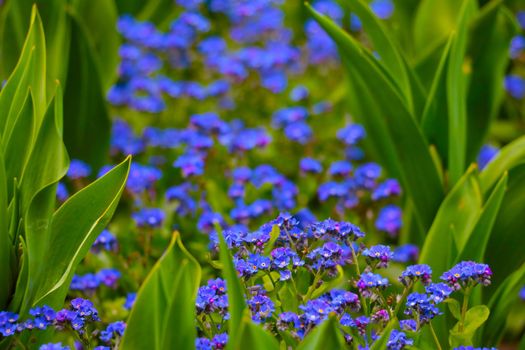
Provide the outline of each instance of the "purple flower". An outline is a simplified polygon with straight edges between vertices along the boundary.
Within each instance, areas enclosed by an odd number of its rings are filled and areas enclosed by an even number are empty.
[[[102,331],[101,330],[100,337],[99,335],[101,341],[108,343],[113,339],[118,337],[122,337],[124,333],[126,327],[126,323],[122,321],[117,321],[108,325],[106,329]]]
[[[372,200],[376,201],[382,199],[388,198],[393,196],[397,196],[401,194],[401,188],[399,182],[395,179],[387,179],[382,183],[377,186],[374,190],[372,194]]]
[[[398,247],[394,250],[393,257],[393,261],[404,263],[412,262],[416,262],[419,258],[419,249],[416,245],[410,244],[405,244]]]
[[[259,323],[264,322],[271,317],[275,309],[274,303],[268,296],[264,295],[256,295],[247,301],[247,303],[252,315],[252,319],[255,323]]]

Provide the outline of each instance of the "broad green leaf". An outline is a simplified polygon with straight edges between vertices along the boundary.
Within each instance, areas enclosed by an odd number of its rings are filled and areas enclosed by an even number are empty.
[[[449,298],[443,301],[446,303],[448,307],[449,310],[456,320],[460,320],[461,318],[460,304],[459,303],[456,299]]]
[[[13,277],[11,271],[11,256],[12,246],[8,228],[9,217],[7,207],[7,184],[4,166],[3,152],[0,151],[0,285],[3,286],[0,290],[0,309],[5,310],[8,300],[10,296],[13,283]]]
[[[487,193],[504,173],[504,172],[525,161],[525,136],[522,136],[504,147],[500,151],[487,165],[480,174],[480,183],[483,193]]]
[[[84,59],[96,61],[100,73],[95,77],[91,77],[93,81],[89,80],[91,84],[101,84],[103,97],[113,83],[117,74],[117,68],[119,61],[119,57],[118,53],[120,44],[120,37],[117,31],[117,23],[118,17],[117,8],[114,0],[73,0],[76,15],[76,19],[80,21],[87,32],[87,36],[91,45],[91,50],[90,57]],[[79,62],[73,58],[69,60],[76,66]],[[79,40],[79,38],[72,34],[72,40]],[[78,46],[85,44],[83,43],[76,43],[78,51]],[[79,28],[72,28],[73,33]],[[74,56],[74,52],[70,52],[70,56]],[[73,41],[71,45],[76,45]],[[68,72],[68,82],[70,77]],[[83,58],[81,56],[76,58]]]
[[[346,345],[342,333],[338,327],[338,319],[334,316],[329,316],[329,318],[313,329],[300,343],[296,350],[315,350],[338,349],[345,349]]]
[[[227,348],[230,349],[234,348],[234,344],[238,342],[243,314],[247,308],[245,300],[245,296],[243,290],[233,263],[233,259],[223,235],[222,231],[218,225],[215,226],[218,233],[219,241],[219,246],[220,260],[223,266],[222,274],[226,282],[229,307],[230,318],[228,321],[228,328],[229,340]]]
[[[3,14],[4,17],[2,22],[0,48],[1,53],[0,58],[1,74],[5,77],[13,69],[22,50],[25,35],[33,5],[38,8],[42,21],[46,39],[47,56],[47,85],[48,89],[53,89],[56,80],[63,81],[66,72],[67,60],[64,60],[64,54],[67,52],[69,43],[69,29],[65,11],[67,6],[67,0],[18,0],[14,1],[7,1],[6,8]],[[45,69],[42,73],[46,75]]]
[[[368,5],[361,0],[353,0],[346,2],[341,3],[347,6],[350,10],[358,16],[367,34],[372,41],[375,50],[379,56],[381,61],[400,87],[407,104],[407,105],[412,106],[412,96],[410,82],[408,77],[407,68],[403,58],[395,43],[391,39],[383,25],[370,9]]]
[[[60,307],[66,295],[76,267],[85,256],[100,233],[106,226],[114,213],[125,185],[131,161],[129,157],[103,176],[70,197],[53,215],[49,229],[44,237],[35,237],[34,241],[43,246],[38,248],[46,253],[45,258],[36,275],[46,277],[40,282],[33,286],[36,290],[34,304],[45,304],[55,307]],[[30,266],[30,281],[32,275]]]
[[[420,259],[420,263],[430,265],[434,275],[439,276],[451,266],[456,256],[451,254],[450,246],[455,246],[460,251],[466,243],[480,215],[482,203],[482,198],[477,180],[475,167],[471,167],[445,198],[439,209],[422,248]]]
[[[455,40],[453,40],[450,50],[450,59],[447,68],[447,90],[446,88],[448,107],[448,162],[449,182],[452,186],[458,181],[463,174],[466,166],[467,110],[466,102],[467,90],[467,79],[464,69],[464,65],[467,42],[468,24],[474,15],[477,8],[474,0],[464,0],[459,16],[459,21],[457,26]]]
[[[473,346],[473,340],[475,332],[482,326],[489,317],[490,311],[488,307],[484,305],[476,305],[470,309],[466,312],[465,317],[464,327],[461,331],[459,328],[460,322],[457,323],[450,332],[449,342],[452,347],[465,346]]]
[[[24,215],[33,199],[41,190],[49,185],[56,183],[66,174],[68,166],[68,156],[62,141],[62,95],[60,85],[57,85],[56,93],[54,99],[51,103],[48,108],[41,126],[37,134],[34,145],[23,173],[20,182],[21,194],[20,201],[21,215]],[[53,202],[52,207],[55,199],[54,194],[50,198]],[[32,245],[28,242],[28,246]]]
[[[414,41],[415,51],[423,54],[429,50],[442,40],[450,35],[454,31],[459,20],[459,14],[464,3],[470,0],[422,0],[416,12],[414,22]]]
[[[517,300],[519,291],[525,283],[525,262],[521,267],[506,278],[499,286],[490,299],[487,305],[491,312],[491,316],[483,327],[482,334],[482,343],[486,346],[497,346],[503,336],[507,318],[510,308],[514,305]]]
[[[271,334],[264,330],[261,326],[257,325],[252,322],[250,314],[247,308],[244,313],[244,317],[241,324],[241,328],[239,337],[238,342],[235,349],[266,350],[280,350],[279,344],[276,338]]]
[[[28,280],[28,259],[27,246],[23,237],[20,237],[21,256],[20,257],[20,266],[19,266],[17,279],[15,287],[15,292],[10,302],[8,310],[14,312],[19,312],[25,295],[27,290]]]
[[[435,145],[435,148],[438,152],[439,164],[448,164],[448,146],[449,142],[448,127],[448,121],[447,80],[448,65],[450,58],[451,46],[457,36],[452,35],[451,36],[442,52],[443,53],[436,70],[433,83],[432,83],[421,121],[421,126],[426,138],[431,144]]]
[[[11,133],[5,141],[5,146],[3,146],[5,154],[5,165],[7,177],[8,191],[8,198],[12,198],[13,180],[14,178],[20,179],[32,148],[33,142],[35,123],[34,108],[31,90],[29,90],[22,109],[16,119],[15,124]]]
[[[175,13],[175,9],[172,0],[152,0],[145,3],[137,17],[140,20],[145,20],[150,21],[157,24],[161,26],[167,22]]]
[[[0,134],[6,140],[10,134],[25,101],[30,86],[33,94],[33,101],[36,113],[36,125],[39,126],[46,109],[45,77],[46,71],[45,46],[45,42],[41,19],[35,6],[33,8],[30,25],[18,62],[0,93],[0,111],[2,111],[0,118]]]
[[[196,329],[195,301],[200,281],[201,270],[198,263],[183,246],[179,233],[175,233],[169,246],[163,256],[158,260],[139,290],[128,320],[126,330],[120,345],[120,349],[191,349],[195,347]]]
[[[507,188],[507,183],[508,175],[505,173],[499,181],[484,205],[479,218],[473,230],[464,247],[456,259],[456,263],[462,261],[468,260],[477,261],[483,261],[490,236]]]
[[[370,348],[370,350],[380,350],[385,349],[391,333],[394,329],[398,327],[398,322],[397,318],[393,318],[393,319],[389,321],[389,322],[382,332],[381,336],[376,340],[374,342]]]
[[[519,248],[525,246],[525,236],[523,233],[523,229],[525,206],[525,163],[513,168],[509,171],[508,189],[502,201],[501,207],[496,218],[488,244],[488,248],[485,254],[485,262],[489,264],[493,271],[493,285],[497,286],[510,274],[522,264],[524,260],[523,249]],[[485,290],[490,293],[491,289]]]
[[[371,54],[366,52],[357,42],[326,17],[307,6],[313,16],[334,40],[338,46],[349,74],[349,78],[354,89],[354,97],[348,104],[357,103],[358,107],[352,115],[363,122],[373,142],[379,142],[374,148],[376,153],[391,175],[399,175],[402,184],[414,202],[420,225],[425,229],[429,227],[443,196],[443,189],[436,169],[429,151],[429,147],[423,136],[415,119],[410,113],[399,92],[392,83],[392,78],[387,76],[385,71],[378,66]],[[396,155],[392,159],[392,151]],[[392,148],[385,149],[384,145]]]
[[[480,148],[486,137],[489,127],[497,114],[504,94],[503,81],[508,64],[509,57],[508,50],[511,38],[516,34],[517,30],[513,16],[502,4],[502,0],[492,1],[482,8],[479,14],[473,22],[469,36],[468,56],[470,59],[469,68],[471,72],[467,102],[468,112],[467,145],[467,162],[475,160]]]
[[[98,168],[105,164],[109,153],[109,143],[111,124],[107,105],[102,88],[101,76],[94,57],[94,47],[89,41],[88,35],[80,20],[75,16],[71,16],[71,35],[70,62],[64,96],[64,141],[71,158],[81,159],[91,164],[93,168]]]

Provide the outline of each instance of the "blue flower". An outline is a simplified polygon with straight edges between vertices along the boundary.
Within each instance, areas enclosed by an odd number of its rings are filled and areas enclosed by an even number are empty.
[[[116,269],[111,268],[107,268],[105,269],[101,269],[101,270],[97,272],[97,278],[100,282],[108,287],[112,288],[116,288],[118,280],[120,279],[121,275],[120,271]]]
[[[370,3],[370,7],[373,12],[381,19],[387,19],[391,17],[394,11],[394,5],[392,1],[390,0],[375,0]]]
[[[374,201],[400,195],[401,193],[401,187],[399,183],[396,179],[388,179],[381,183],[374,189],[371,197]]]
[[[425,290],[431,300],[436,304],[438,304],[449,297],[449,296],[453,291],[453,289],[446,284],[444,283],[432,283],[425,287]]]
[[[477,160],[480,170],[483,170],[492,159],[499,153],[499,149],[497,147],[490,145],[486,144],[481,147]]]
[[[339,176],[343,177],[349,175],[353,168],[351,163],[347,161],[336,161],[331,164],[329,170],[330,175],[335,176]]]
[[[60,202],[63,202],[67,200],[69,196],[69,194],[68,190],[66,186],[63,182],[59,182],[57,185],[57,190],[56,194],[57,198]]]
[[[294,122],[287,125],[284,130],[286,137],[291,140],[303,144],[307,143],[311,138],[313,133],[310,127],[307,123],[303,122]]]
[[[187,178],[186,177],[202,175],[204,173],[204,169],[205,163],[202,155],[198,153],[187,153],[178,157],[176,161],[172,164],[176,168],[181,168],[183,177]]]
[[[126,298],[124,306],[125,309],[130,310],[133,306],[136,299],[137,293],[131,292],[133,293],[128,293],[126,296]]]
[[[423,264],[417,265],[411,265],[406,268],[398,279],[406,286],[420,279],[424,285],[428,285],[431,281],[432,275],[432,271],[429,265]]]
[[[115,321],[117,322],[110,323],[105,330],[101,331],[100,336],[99,335],[101,341],[108,343],[113,339],[118,337],[122,337],[124,333],[124,331],[126,327],[126,323],[122,321]]]
[[[366,257],[368,261],[378,261],[378,268],[386,267],[388,263],[392,258],[393,254],[389,246],[383,245],[376,245],[362,251],[362,255]]]
[[[513,37],[510,44],[510,57],[513,59],[519,58],[525,48],[525,37],[521,35],[516,35],[518,36]]]
[[[313,158],[306,157],[301,159],[300,164],[300,168],[301,172],[306,173],[311,173],[316,174],[321,173],[323,168],[322,167],[321,163],[317,160]]]
[[[295,102],[298,102],[307,99],[309,95],[309,91],[306,87],[302,85],[297,85],[299,86],[294,87],[290,93],[290,99]]]
[[[518,99],[522,99],[525,95],[525,80],[521,77],[517,75],[509,75],[505,77],[504,86],[507,91],[513,98]]]
[[[165,218],[165,214],[163,210],[159,208],[143,208],[138,211],[132,214],[132,217],[138,227],[147,227],[156,228],[161,227]]]
[[[419,258],[419,249],[416,245],[410,244],[405,244],[398,247],[394,250],[393,257],[393,261],[404,263],[412,262],[416,262]]]
[[[363,126],[359,124],[351,124],[341,129],[337,133],[337,138],[342,141],[349,146],[354,146],[366,136],[366,132]]]
[[[283,127],[290,124],[296,122],[303,121],[308,117],[308,112],[306,108],[301,106],[296,106],[298,107],[293,107],[283,108],[275,112],[272,117],[273,123],[276,127]]]
[[[91,172],[91,167],[86,163],[80,160],[76,159],[72,159],[70,163],[67,175],[70,179],[79,179],[84,178],[89,176]]]
[[[118,242],[115,236],[109,231],[105,229],[101,233],[97,238],[93,244],[91,248],[91,252],[97,253],[104,249],[104,250],[116,252],[118,248]]]
[[[70,348],[69,346],[65,346],[60,342],[58,343],[50,343],[44,344],[39,347],[39,350],[70,350]]]
[[[367,297],[371,296],[373,291],[377,289],[385,289],[389,284],[388,280],[380,275],[369,272],[364,272],[366,273],[361,274],[360,278],[357,282],[356,285],[360,292],[363,296]]]
[[[252,315],[252,319],[255,323],[259,323],[264,322],[268,319],[272,317],[273,312],[275,311],[275,307],[274,303],[268,296],[264,295],[256,295],[247,301],[247,303]]]
[[[381,209],[375,222],[375,225],[378,230],[385,232],[394,237],[396,237],[402,226],[402,211],[398,206],[394,205],[387,205]]]
[[[11,312],[5,311],[1,311],[0,314],[0,333],[3,337],[7,337],[12,335],[16,333],[17,331],[17,322],[19,318],[20,317],[16,314]]]
[[[485,286],[489,285],[491,282],[492,272],[490,268],[487,264],[476,263],[472,261],[464,261],[459,263],[441,276],[441,280],[446,282],[455,290],[456,290],[477,284],[481,284]]]
[[[408,346],[412,346],[414,342],[413,341],[412,339],[408,338],[404,332],[394,329],[391,333],[389,337],[389,339],[386,345],[387,345],[387,350],[402,350],[406,347]]]
[[[436,316],[440,314],[439,309],[432,303],[430,298],[425,294],[415,292],[410,294],[407,298],[406,305],[405,314],[413,317],[417,317],[422,325],[429,322]]]

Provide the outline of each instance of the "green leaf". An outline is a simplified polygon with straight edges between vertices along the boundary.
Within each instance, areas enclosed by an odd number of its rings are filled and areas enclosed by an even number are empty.
[[[28,160],[27,165],[24,169],[20,183],[21,193],[20,200],[21,216],[25,214],[33,200],[37,196],[41,190],[50,185],[56,183],[66,174],[68,167],[69,159],[62,140],[62,95],[60,85],[57,85],[55,97],[48,108],[41,126],[38,131],[34,145]],[[49,199],[52,203],[48,207],[54,207],[55,194],[51,194]],[[32,245],[28,242],[28,246]]]
[[[523,233],[523,224],[524,220],[523,215],[525,211],[525,163],[513,168],[509,171],[508,189],[505,194],[499,211],[487,246],[490,247],[485,254],[485,262],[488,263],[493,271],[493,286],[485,289],[489,294],[493,291],[494,287],[499,285],[503,280],[524,262],[523,250],[518,248],[525,246],[525,236]]]
[[[1,90],[0,95],[0,131],[3,139],[7,139],[11,133],[17,118],[24,104],[29,88],[32,88],[34,107],[36,112],[35,116],[37,128],[38,128],[46,110],[45,73],[46,75],[45,43],[44,34],[40,17],[35,7],[33,7],[30,25],[19,60],[5,85]]]
[[[504,93],[503,82],[509,59],[508,50],[511,38],[518,32],[513,15],[503,5],[501,0],[497,1],[492,1],[482,8],[479,14],[472,23],[469,37],[468,56],[471,60],[469,65],[471,70],[467,103],[468,112],[467,145],[467,162],[474,161],[487,134],[490,125],[498,113]]]
[[[501,283],[496,291],[492,296],[487,305],[491,312],[491,316],[483,327],[482,334],[482,341],[485,346],[497,346],[504,334],[507,316],[511,308],[517,300],[519,291],[525,283],[525,262],[521,267],[510,275]]]
[[[525,136],[522,136],[504,147],[500,151],[487,165],[480,174],[480,183],[483,193],[487,193],[501,177],[504,173],[504,172],[525,161]]]
[[[361,0],[353,0],[346,2],[340,2],[345,5],[354,13],[358,16],[366,32],[372,41],[375,50],[381,58],[381,62],[383,62],[385,67],[391,74],[394,79],[400,87],[404,97],[408,105],[412,105],[412,95],[410,82],[407,71],[406,63],[396,45],[391,39],[383,25],[380,21],[373,13],[368,5]]]
[[[53,214],[50,226],[45,235],[33,238],[35,245],[31,248],[28,243],[29,254],[38,245],[39,251],[43,252],[41,264],[36,274],[32,274],[30,263],[29,280],[36,282],[30,285],[36,289],[33,305],[38,304],[45,304],[56,308],[61,306],[69,288],[70,283],[77,266],[87,253],[95,240],[108,223],[114,212],[124,189],[131,161],[130,156],[103,176],[73,195]],[[43,280],[38,283],[38,276],[44,276]]]
[[[466,166],[467,110],[466,104],[467,84],[466,77],[464,71],[464,64],[467,41],[468,25],[477,8],[474,0],[465,0],[461,9],[459,16],[459,22],[457,26],[455,40],[453,40],[450,52],[450,58],[447,70],[447,89],[446,89],[448,105],[448,161],[449,181],[451,185],[455,184],[463,174]]]
[[[338,46],[346,68],[349,73],[350,81],[355,95],[349,102],[351,109],[353,104],[352,115],[364,124],[371,140],[378,143],[374,146],[374,150],[382,163],[387,169],[390,175],[399,177],[403,186],[413,200],[421,228],[429,228],[443,195],[443,190],[440,179],[430,154],[428,145],[415,119],[410,113],[408,108],[386,71],[378,66],[377,61],[352,38],[326,17],[318,13],[307,5],[312,15],[334,40]]]
[[[218,233],[219,240],[220,260],[223,266],[223,277],[226,281],[230,318],[228,321],[228,328],[229,340],[227,348],[230,349],[238,342],[241,324],[243,318],[244,310],[247,309],[243,290],[233,263],[233,259],[222,232],[219,225],[216,225],[216,230]]]
[[[32,97],[31,90],[29,90],[22,109],[16,119],[15,124],[9,138],[5,140],[5,146],[3,146],[5,154],[5,166],[7,175],[8,193],[8,198],[12,198],[13,183],[12,183],[15,178],[20,179],[21,177],[32,148],[33,142],[35,124],[33,100]]]
[[[236,344],[235,349],[265,350],[279,350],[279,344],[276,338],[271,334],[264,330],[261,326],[257,325],[252,322],[250,314],[248,310],[246,309],[242,320],[240,333],[237,345]]]
[[[465,319],[464,326],[463,330],[459,331],[460,322],[457,323],[450,332],[449,342],[452,347],[465,346],[473,346],[473,340],[475,332],[485,323],[489,316],[490,312],[489,308],[484,305],[477,305],[468,310],[465,315]]]
[[[0,309],[5,310],[7,302],[10,297],[13,284],[13,277],[11,271],[11,258],[12,246],[8,228],[9,216],[7,206],[7,190],[6,175],[4,165],[3,152],[0,152],[0,285],[3,286],[0,290]]]
[[[448,67],[452,45],[455,39],[455,34],[451,36],[443,50],[429,93],[421,121],[421,126],[427,140],[436,147],[440,160],[439,164],[448,164],[448,146],[449,142],[448,127],[447,77]]]
[[[69,42],[69,29],[65,11],[67,4],[67,0],[18,0],[7,2],[2,23],[1,34],[2,38],[0,46],[1,58],[0,71],[5,78],[14,67],[21,52],[26,28],[30,24],[29,20],[33,5],[38,8],[42,19],[43,27],[45,32],[47,53],[46,58],[47,70],[42,71],[42,74],[47,75],[47,88],[52,89],[55,84],[56,80],[64,81],[67,65],[67,61],[64,57],[68,50]]]
[[[475,167],[471,167],[446,197],[440,207],[422,248],[420,259],[420,263],[430,265],[433,271],[434,275],[440,275],[450,267],[457,256],[451,254],[451,246],[455,246],[457,250],[461,251],[468,239],[480,215],[482,204],[482,198],[477,180]]]
[[[479,218],[473,230],[464,247],[456,259],[456,263],[467,260],[478,261],[483,261],[490,236],[507,188],[508,177],[506,172],[499,181],[484,205]]]
[[[443,301],[447,304],[450,311],[453,316],[458,320],[462,319],[461,318],[461,314],[459,302],[455,299],[449,298]]]
[[[459,20],[458,18],[463,4],[470,0],[422,0],[416,12],[414,22],[414,41],[415,51],[423,55],[430,50],[442,40],[448,37],[456,27]]]
[[[107,103],[102,88],[101,75],[94,57],[95,52],[93,46],[89,41],[87,32],[78,17],[71,15],[71,37],[70,60],[71,64],[68,71],[64,100],[64,141],[69,153],[72,158],[81,159],[89,163],[94,168],[98,168],[105,164],[109,153],[109,142],[111,126]]]
[[[265,248],[264,249],[264,255],[269,255],[273,249],[276,242],[280,235],[280,229],[278,225],[273,225],[272,229],[270,233],[270,238]]]
[[[314,350],[337,349],[345,349],[346,345],[342,333],[338,327],[338,322],[336,316],[329,316],[329,318],[316,327],[309,333],[307,335],[297,348],[297,350]]]
[[[118,14],[116,5],[114,0],[73,0],[76,16],[76,20],[82,22],[82,27],[86,29],[86,36],[91,44],[92,51],[89,58],[85,58],[87,61],[92,60],[97,64],[100,73],[95,77],[91,77],[90,84],[101,84],[103,95],[111,86],[114,82],[118,71],[119,57],[120,36],[117,31],[117,26]],[[72,33],[72,45],[82,46],[86,43],[74,43],[79,38]],[[69,59],[78,68],[79,61]],[[72,28],[73,32],[79,28]],[[74,57],[74,52],[69,54]],[[68,80],[71,78],[68,73]],[[82,82],[77,82],[77,84],[82,84]]]
[[[199,264],[189,253],[182,244],[179,233],[175,233],[169,246],[163,256],[158,260],[139,290],[128,320],[126,329],[120,345],[120,349],[191,349],[195,347],[196,329],[195,301],[200,281],[201,271]]]

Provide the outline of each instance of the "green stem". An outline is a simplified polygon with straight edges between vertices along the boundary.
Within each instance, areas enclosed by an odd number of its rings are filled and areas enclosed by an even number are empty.
[[[394,312],[393,311],[394,316],[397,316],[399,312],[402,305],[403,305],[404,301],[407,297],[412,286],[412,282],[407,286],[406,286],[403,292],[399,301],[397,303]]]
[[[431,323],[432,322],[429,322],[429,326],[435,343],[438,350],[442,350],[442,348],[436,333]]]
[[[461,318],[459,326],[459,332],[463,332],[464,328],[464,324],[467,310],[468,310],[468,305],[470,296],[472,289],[471,287],[467,287],[465,290],[461,312]]]
[[[314,278],[314,280],[312,284],[308,290],[306,296],[304,297],[304,301],[308,301],[315,290],[316,289],[316,285],[321,278],[322,276],[322,274],[320,270],[318,270],[315,275]]]

